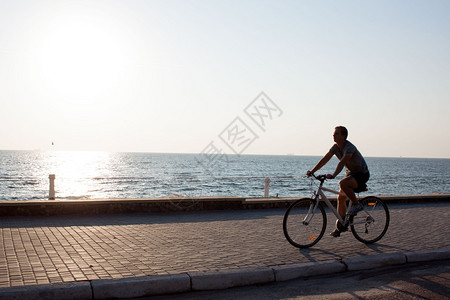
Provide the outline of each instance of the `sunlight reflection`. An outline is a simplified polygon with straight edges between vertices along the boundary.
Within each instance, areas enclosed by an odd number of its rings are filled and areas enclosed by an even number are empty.
[[[104,152],[61,151],[50,152],[49,160],[48,160],[50,172],[56,175],[56,198],[88,198],[95,197],[95,193],[98,189],[92,179],[95,178],[104,177],[108,175],[108,166],[110,159],[110,153]]]

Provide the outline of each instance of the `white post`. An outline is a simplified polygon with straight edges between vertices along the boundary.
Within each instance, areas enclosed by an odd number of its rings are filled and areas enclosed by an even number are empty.
[[[264,182],[265,186],[264,191],[264,197],[267,198],[269,197],[269,188],[270,180],[269,178],[265,178]]]
[[[50,174],[49,177],[50,181],[49,196],[49,200],[55,200],[55,183],[54,185],[55,178],[55,174]]]

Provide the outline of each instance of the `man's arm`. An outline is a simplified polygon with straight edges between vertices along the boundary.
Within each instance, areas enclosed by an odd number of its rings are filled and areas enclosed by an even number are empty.
[[[334,178],[340,173],[346,164],[351,158],[353,154],[354,153],[348,153],[344,155],[338,164],[335,171],[332,175],[331,174],[332,178]]]
[[[313,173],[314,173],[320,169],[332,158],[334,154],[330,151],[322,158],[312,170],[307,172],[307,175],[309,175],[308,172]]]

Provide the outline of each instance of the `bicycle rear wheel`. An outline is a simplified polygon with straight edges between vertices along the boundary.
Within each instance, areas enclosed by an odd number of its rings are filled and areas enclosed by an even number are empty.
[[[367,244],[373,243],[381,239],[385,234],[388,228],[390,220],[389,211],[385,203],[376,197],[370,196],[362,199],[360,202],[363,206],[364,210],[359,212],[357,215],[350,218],[350,227],[353,234],[357,240]]]
[[[313,246],[322,238],[326,227],[327,221],[325,212],[322,206],[318,205],[314,210],[315,204],[311,199],[305,198],[296,201],[290,205],[284,216],[283,223],[283,228],[284,234],[289,243],[298,248],[307,248]]]

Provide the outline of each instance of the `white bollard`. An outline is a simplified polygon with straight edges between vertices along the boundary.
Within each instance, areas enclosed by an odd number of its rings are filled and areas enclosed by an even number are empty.
[[[55,183],[54,185],[55,178],[55,174],[50,174],[49,177],[50,181],[49,194],[49,200],[55,200]]]
[[[264,191],[264,197],[267,198],[269,197],[269,188],[270,180],[269,178],[265,178],[264,182],[265,186]]]

